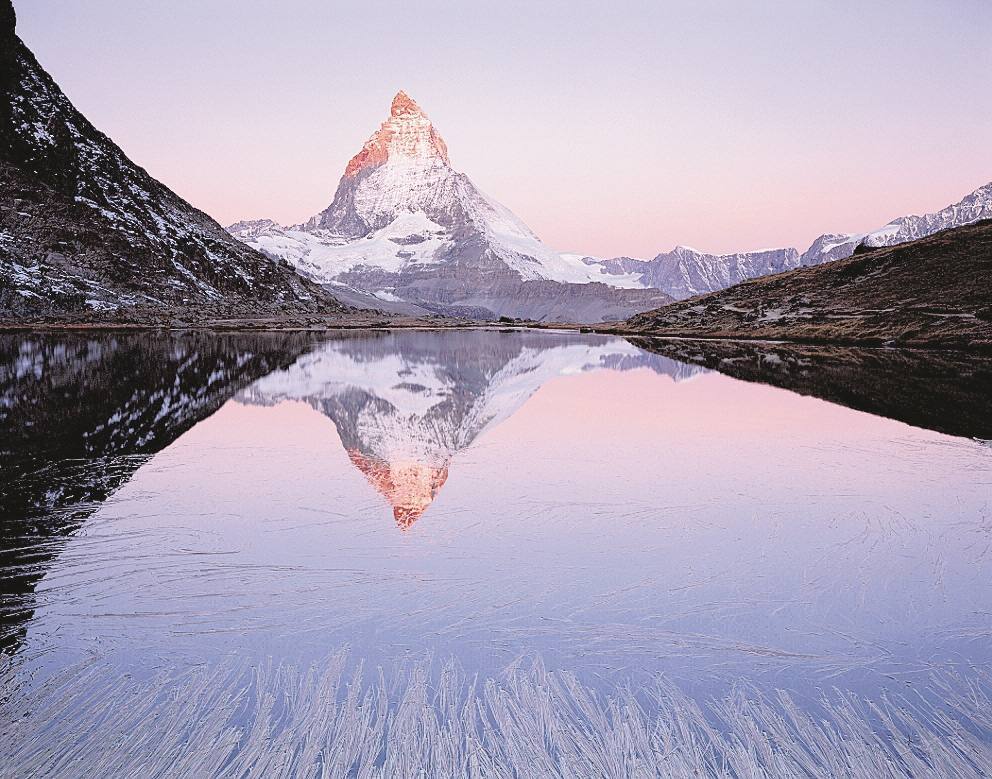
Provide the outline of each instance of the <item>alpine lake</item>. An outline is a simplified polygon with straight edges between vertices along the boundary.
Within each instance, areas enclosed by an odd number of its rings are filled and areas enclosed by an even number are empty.
[[[0,335],[0,776],[355,776],[979,776],[992,774],[992,358],[952,353],[619,337],[564,332],[477,330],[348,333],[25,333]]]

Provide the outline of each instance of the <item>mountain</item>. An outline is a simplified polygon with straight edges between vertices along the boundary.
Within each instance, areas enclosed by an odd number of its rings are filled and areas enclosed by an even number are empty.
[[[914,215],[899,217],[879,229],[866,233],[825,234],[817,238],[801,257],[799,264],[805,267],[851,256],[860,243],[871,248],[891,246],[922,238],[943,230],[968,224],[985,219],[992,219],[992,183],[988,183],[971,193],[958,202],[933,213],[918,216]]]
[[[230,233],[273,258],[285,259],[308,277],[333,289],[357,290],[390,302],[402,301],[442,312],[454,308],[529,319],[591,322],[622,318],[669,301],[665,294],[645,286],[634,273],[612,272],[578,255],[561,254],[544,245],[517,216],[478,189],[466,175],[452,168],[445,142],[423,110],[402,91],[393,98],[389,116],[346,166],[330,206],[301,225],[284,228],[267,219],[230,225]]]
[[[10,0],[0,0],[0,312],[12,318],[59,315],[135,317],[179,310],[200,316],[269,314],[283,312],[341,312],[344,308],[317,286],[231,237],[223,228],[133,163],[116,144],[80,114],[15,33],[16,16]]]
[[[761,278],[635,316],[626,323],[629,330],[653,334],[735,338],[753,338],[937,347],[992,348],[992,220],[985,220],[891,247],[861,248],[851,257]]]
[[[424,514],[446,482],[452,461],[479,437],[513,415],[545,383],[554,377],[604,369],[627,370],[646,368],[682,381],[704,371],[640,350],[623,339],[589,335],[562,336],[558,334],[526,331],[504,334],[482,331],[453,331],[442,335],[417,330],[329,340],[287,369],[271,373],[242,392],[237,398],[247,403],[269,405],[288,400],[305,402],[332,420],[351,462],[389,503],[397,525],[405,530]]]
[[[647,296],[667,296],[679,300],[722,289],[747,280],[850,256],[861,242],[870,247],[890,246],[923,237],[938,231],[992,217],[992,184],[986,185],[955,204],[933,214],[901,217],[870,233],[823,234],[802,254],[790,247],[717,255],[680,245],[649,260],[627,257],[602,258],[556,252],[545,246],[513,213],[484,194],[463,174],[452,169],[446,144],[422,109],[402,91],[393,100],[390,115],[347,166],[330,206],[301,225],[285,228],[269,220],[239,222],[227,228],[232,234],[272,257],[284,259],[352,305],[415,305],[419,310],[399,309],[404,313],[457,313],[469,316],[504,315],[542,320],[601,321],[615,319],[622,310],[643,311]]]
[[[658,255],[653,260],[641,260],[626,257],[602,260],[590,258],[586,260],[603,268],[606,273],[634,274],[641,285],[660,289],[678,300],[720,290],[751,279],[849,257],[862,242],[867,247],[891,246],[924,237],[942,230],[992,218],[992,182],[970,194],[957,203],[931,214],[899,217],[883,227],[867,233],[826,234],[819,236],[801,256],[794,248],[772,249],[724,255],[715,255],[682,246]]]
[[[670,252],[659,254],[651,260],[642,260],[625,257],[602,260],[587,258],[587,262],[593,263],[603,268],[605,273],[633,274],[643,286],[661,289],[677,300],[727,287],[745,280],[798,267],[799,255],[796,249],[769,249],[725,255],[713,255],[686,246],[678,246]]]

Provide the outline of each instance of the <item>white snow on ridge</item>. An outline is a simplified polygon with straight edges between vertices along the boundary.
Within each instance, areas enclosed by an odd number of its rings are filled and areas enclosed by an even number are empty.
[[[432,221],[422,212],[405,212],[381,230],[372,232],[364,238],[348,241],[321,229],[309,231],[296,228],[270,228],[256,234],[248,243],[267,254],[286,259],[302,272],[318,281],[331,282],[340,275],[356,268],[369,266],[395,273],[410,264],[432,264],[436,262],[435,254],[450,244],[450,238],[445,228]]]
[[[850,256],[862,241],[869,247],[891,246],[925,237],[945,229],[961,226],[992,217],[992,182],[967,195],[959,201],[936,212],[920,215],[902,216],[875,230],[863,233],[827,234],[818,237],[801,257],[801,265],[813,265]]]

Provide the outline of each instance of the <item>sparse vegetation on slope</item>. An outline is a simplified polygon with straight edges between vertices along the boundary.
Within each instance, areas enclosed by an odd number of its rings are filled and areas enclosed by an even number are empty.
[[[282,315],[302,312],[340,315],[348,311],[316,285],[229,236],[220,225],[153,178],[78,111],[15,33],[15,15],[9,0],[0,0],[0,316],[4,319],[86,317],[148,321],[177,311],[195,317]]]
[[[633,331],[648,334],[697,337],[769,339],[925,347],[992,348],[992,220],[986,220],[892,247],[862,250],[850,258],[749,281],[721,291],[685,300],[631,318],[626,325]]]

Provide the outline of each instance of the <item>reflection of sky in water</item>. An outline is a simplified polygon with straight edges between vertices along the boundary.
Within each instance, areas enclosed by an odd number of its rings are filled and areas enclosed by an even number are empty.
[[[831,687],[875,696],[891,689],[929,695],[929,673],[951,669],[966,678],[989,661],[992,450],[965,439],[955,439],[780,390],[703,372],[681,381],[648,368],[576,372],[552,349],[532,355],[523,375],[501,376],[512,401],[484,396],[500,384],[490,380],[457,413],[432,419],[436,447],[419,438],[428,404],[402,408],[395,374],[366,371],[365,393],[391,397],[393,423],[355,438],[369,456],[442,457],[447,476],[415,523],[400,531],[389,492],[360,469],[343,441],[346,409],[321,402],[340,394],[348,372],[339,364],[334,384],[294,385],[292,371],[267,377],[161,451],[97,511],[67,545],[39,586],[39,602],[14,668],[18,680],[37,690],[51,671],[97,657],[102,667],[144,678],[164,670],[229,662],[317,663],[344,647],[375,665],[454,656],[466,671],[496,674],[523,654],[539,654],[548,668],[573,671],[582,683],[602,692],[664,672],[685,690],[718,695],[743,678],[770,693],[781,687],[802,696]],[[482,431],[465,440],[466,424]]]

